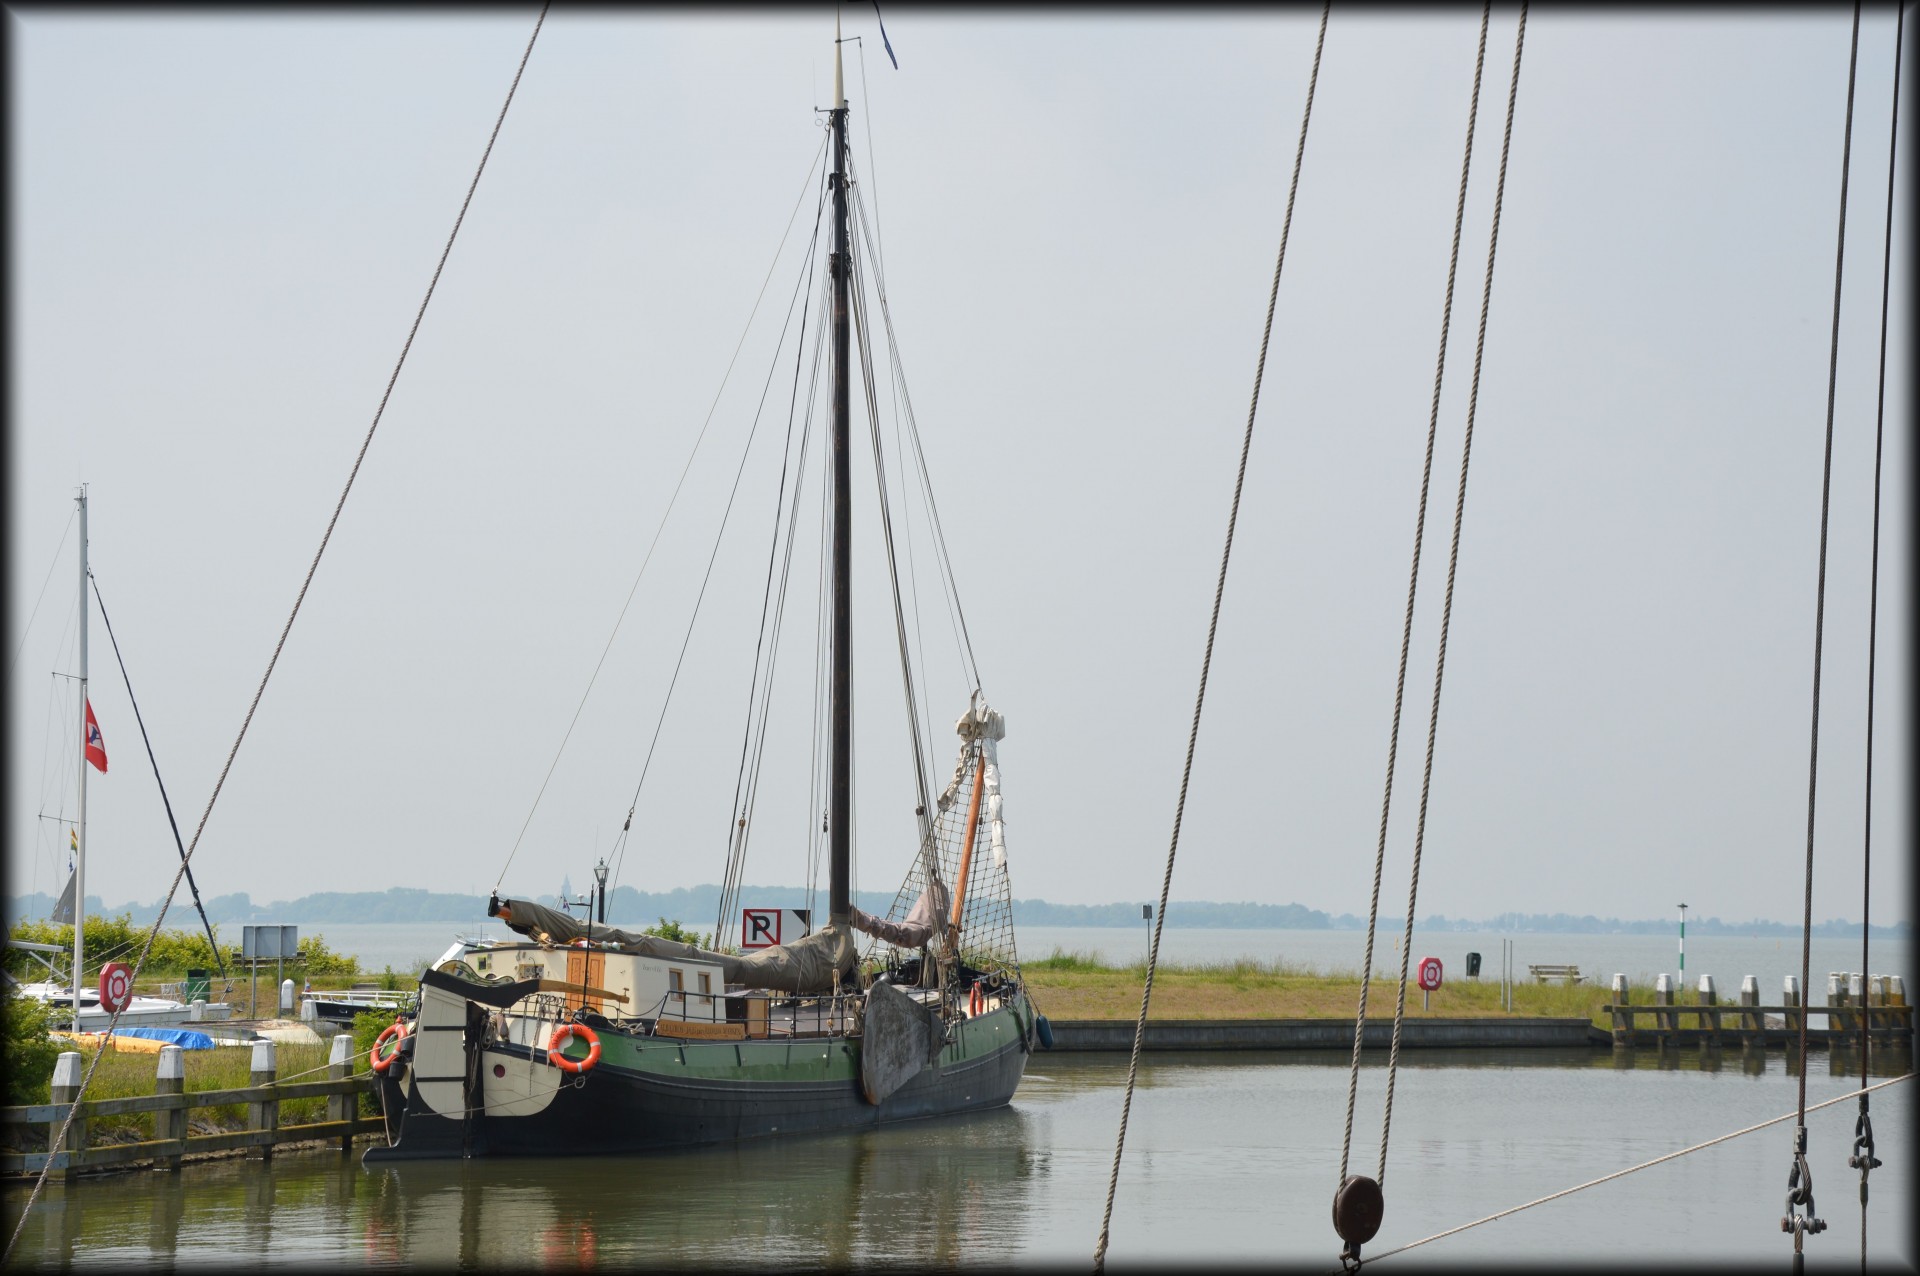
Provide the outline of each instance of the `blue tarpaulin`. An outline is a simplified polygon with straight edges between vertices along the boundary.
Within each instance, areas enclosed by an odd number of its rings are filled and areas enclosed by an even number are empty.
[[[214,1049],[214,1040],[205,1033],[184,1029],[160,1027],[120,1027],[115,1030],[115,1035],[159,1041],[189,1050]]]

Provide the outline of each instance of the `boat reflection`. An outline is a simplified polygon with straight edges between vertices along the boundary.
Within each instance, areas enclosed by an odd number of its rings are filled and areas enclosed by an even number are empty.
[[[369,1191],[364,1229],[367,1265],[441,1261],[456,1254],[459,1267],[533,1264],[542,1267],[622,1265],[671,1256],[677,1264],[736,1263],[746,1254],[832,1268],[890,1262],[945,1264],[1012,1259],[1029,1241],[1025,1234],[1034,1177],[1045,1175],[1047,1158],[1033,1146],[1032,1118],[1012,1108],[992,1112],[821,1137],[749,1143],[639,1157],[388,1163],[363,1170]]]

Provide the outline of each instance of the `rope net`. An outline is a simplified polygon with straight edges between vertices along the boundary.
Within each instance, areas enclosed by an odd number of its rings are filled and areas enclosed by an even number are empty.
[[[971,735],[961,742],[952,779],[937,800],[928,832],[887,913],[886,920],[900,923],[932,901],[936,932],[943,932],[952,915],[952,900],[962,892],[959,956],[962,965],[983,973],[1001,972],[1018,976],[1011,890],[1000,818],[999,783],[995,739]],[[982,785],[971,857],[965,854],[970,817],[975,811],[975,789]],[[978,709],[962,719],[962,733],[970,732],[977,713],[985,713],[997,722],[998,714]],[[864,956],[874,958],[884,942],[873,938]]]

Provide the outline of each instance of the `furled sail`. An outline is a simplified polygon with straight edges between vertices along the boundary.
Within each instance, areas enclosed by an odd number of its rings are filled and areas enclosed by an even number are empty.
[[[790,944],[776,946],[744,956],[718,952],[649,935],[581,921],[564,912],[529,901],[495,898],[489,901],[489,914],[504,921],[509,928],[538,942],[562,945],[585,939],[643,956],[711,962],[721,967],[725,984],[798,993],[831,993],[853,967],[858,955],[847,927],[828,925]]]
[[[851,908],[849,921],[853,928],[902,948],[916,948],[928,944],[940,929],[940,919],[945,917],[950,906],[949,896],[944,884],[936,877],[921,892],[907,916],[899,921],[892,921],[866,912],[855,906]]]

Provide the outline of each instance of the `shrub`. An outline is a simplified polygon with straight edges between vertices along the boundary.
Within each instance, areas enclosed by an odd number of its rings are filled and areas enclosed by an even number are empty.
[[[642,933],[675,942],[684,943],[701,949],[711,949],[713,936],[684,928],[678,920],[669,921],[662,916],[657,924],[643,929]]]
[[[62,1046],[48,1036],[49,1013],[46,1004],[29,997],[7,996],[0,1010],[3,1029],[0,1033],[0,1065],[4,1065],[6,1104],[19,1105],[46,1101],[50,1096],[50,1081]]]

